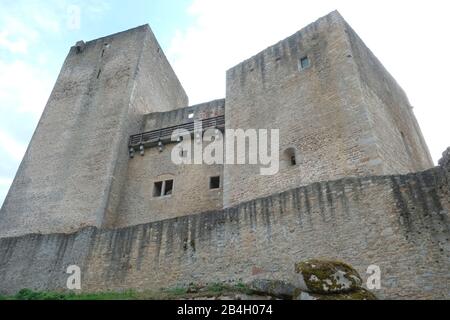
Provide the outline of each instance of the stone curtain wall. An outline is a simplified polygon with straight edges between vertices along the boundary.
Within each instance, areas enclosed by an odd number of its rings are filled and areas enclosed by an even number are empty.
[[[368,265],[376,264],[381,267],[382,290],[376,292],[380,298],[449,298],[450,269],[449,224],[449,183],[450,177],[449,154],[448,150],[440,166],[424,172],[409,175],[354,178],[314,184],[245,203],[236,207],[115,230],[101,230],[91,227],[70,235],[29,235],[17,238],[0,238],[0,293],[12,293],[22,288],[43,289],[64,289],[67,277],[65,271],[68,265],[76,264],[82,268],[82,289],[88,291],[126,289],[152,289],[175,286],[195,282],[245,281],[255,277],[294,280],[293,262],[310,258],[327,258],[343,260],[351,264],[364,276]]]

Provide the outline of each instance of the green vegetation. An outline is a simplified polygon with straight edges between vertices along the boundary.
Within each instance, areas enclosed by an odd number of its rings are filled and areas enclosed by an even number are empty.
[[[140,292],[131,290],[120,292],[77,293],[71,292],[39,292],[28,289],[23,289],[13,296],[0,296],[0,300],[162,300],[185,299],[192,299],[198,297],[215,297],[223,295],[240,293],[249,294],[253,292],[243,284],[230,285],[219,283],[214,283],[202,286],[191,285],[187,287],[180,287],[165,289],[158,291],[144,291]]]

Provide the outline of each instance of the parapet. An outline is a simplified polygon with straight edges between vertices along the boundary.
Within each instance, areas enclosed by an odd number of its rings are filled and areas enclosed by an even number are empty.
[[[225,112],[225,99],[218,99],[212,101],[165,112],[156,112],[145,115],[144,118],[142,132],[160,129],[174,126],[197,120],[201,120],[214,117],[223,116]]]

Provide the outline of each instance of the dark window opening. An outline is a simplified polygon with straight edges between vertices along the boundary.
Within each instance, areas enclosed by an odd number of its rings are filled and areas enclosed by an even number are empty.
[[[164,181],[159,181],[154,183],[153,196],[153,197],[157,197],[168,196],[172,194],[173,188],[173,180],[168,180]]]
[[[307,56],[300,59],[300,69],[302,70],[307,68],[310,67],[310,61],[308,57]]]
[[[291,155],[291,165],[294,166],[296,165],[296,159],[294,154],[292,157]]]
[[[157,182],[154,183],[153,196],[156,197],[160,197],[162,193],[163,182],[161,181]]]
[[[285,168],[297,166],[298,162],[297,153],[295,148],[291,147],[283,151],[280,158],[281,161],[280,162],[281,168]]]
[[[97,78],[98,80],[101,74],[101,70],[100,68],[97,75]]]
[[[165,180],[164,196],[171,195],[173,190],[173,180],[167,180],[166,182]]]
[[[216,177],[211,177],[210,180],[210,189],[219,189],[220,187],[220,176],[214,176]]]

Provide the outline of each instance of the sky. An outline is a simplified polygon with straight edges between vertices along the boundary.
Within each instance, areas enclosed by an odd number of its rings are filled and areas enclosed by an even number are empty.
[[[147,23],[150,25],[187,93],[191,104],[225,97],[225,74],[226,70],[336,9],[341,13],[407,93],[435,163],[439,160],[443,151],[450,146],[450,102],[446,95],[449,86],[450,64],[449,17],[450,1],[446,0],[313,0],[124,0],[0,0],[0,204],[4,200],[70,47],[80,40],[90,40]]]

